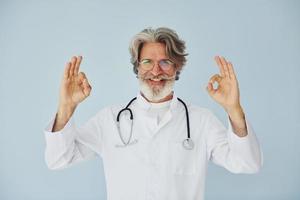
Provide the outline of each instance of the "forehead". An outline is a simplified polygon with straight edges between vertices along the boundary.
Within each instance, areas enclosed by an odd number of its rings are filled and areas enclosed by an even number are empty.
[[[144,43],[140,53],[140,58],[154,58],[158,59],[165,58],[167,57],[166,52],[166,48],[164,43],[154,42],[147,42],[149,43]]]

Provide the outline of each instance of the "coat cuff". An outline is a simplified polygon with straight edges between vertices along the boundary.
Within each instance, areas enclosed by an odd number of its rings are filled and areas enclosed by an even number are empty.
[[[52,145],[57,146],[57,149],[65,149],[73,143],[75,138],[76,129],[73,114],[70,118],[66,124],[61,130],[54,132],[52,132],[52,130],[56,116],[56,112],[44,129],[45,138],[47,143]]]
[[[242,159],[246,159],[248,164],[255,165],[252,167],[256,166],[254,167],[258,169],[263,165],[263,155],[257,138],[252,126],[246,116],[245,118],[247,129],[247,135],[243,137],[241,137],[235,134],[231,123],[229,118],[229,116],[227,120],[228,122],[228,139],[230,147],[230,148],[234,154]]]

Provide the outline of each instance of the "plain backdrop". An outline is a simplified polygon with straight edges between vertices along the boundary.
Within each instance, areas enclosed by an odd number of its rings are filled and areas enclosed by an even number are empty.
[[[132,70],[128,48],[129,42],[133,35],[147,27],[166,26],[176,30],[180,37],[187,42],[188,61],[175,87],[176,95],[187,101],[211,109],[227,127],[226,114],[222,108],[210,98],[205,89],[207,82],[212,75],[219,72],[213,56],[222,55],[233,63],[239,83],[242,105],[255,130],[264,154],[264,166],[257,175],[236,175],[210,163],[205,194],[207,200],[221,199],[226,200],[267,200],[300,200],[300,131],[300,88],[299,84],[300,66],[300,2],[296,0],[209,1],[134,0],[106,1],[90,0],[29,1],[0,0],[0,200],[104,200],[106,196],[105,181],[101,159],[94,159],[61,171],[52,171],[47,168],[44,159],[45,143],[43,129],[57,110],[59,87],[65,64],[72,55],[82,55],[84,59],[80,69],[85,72],[93,88],[91,96],[79,106],[75,113],[76,124],[80,125],[105,106],[120,103],[125,103],[138,93],[138,82]]]

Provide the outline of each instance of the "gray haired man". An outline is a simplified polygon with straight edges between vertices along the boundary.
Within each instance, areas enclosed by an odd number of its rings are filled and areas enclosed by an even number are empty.
[[[76,163],[99,156],[103,161],[105,177],[107,186],[107,200],[139,200],[143,199],[168,200],[203,200],[207,167],[209,160],[233,173],[257,173],[263,164],[262,153],[256,135],[245,115],[240,102],[238,83],[232,64],[223,57],[216,56],[215,60],[221,72],[212,76],[209,80],[207,86],[207,92],[216,102],[222,106],[228,115],[228,129],[223,125],[209,109],[186,103],[176,96],[173,87],[181,72],[186,62],[185,42],[179,38],[176,31],[163,27],[155,29],[149,28],[145,29],[133,37],[129,48],[134,72],[139,80],[140,90],[130,102],[123,105],[115,105],[106,107],[97,112],[94,116],[81,126],[77,127],[73,118],[73,114],[77,106],[90,95],[91,87],[86,75],[79,71],[82,56],[74,57],[66,65],[61,85],[58,109],[44,131],[47,144],[45,154],[45,159],[48,167],[53,170],[63,169],[71,166]],[[214,82],[218,82],[218,88],[213,87]]]

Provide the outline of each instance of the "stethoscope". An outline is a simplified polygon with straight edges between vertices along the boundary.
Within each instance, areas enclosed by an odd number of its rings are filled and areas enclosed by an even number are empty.
[[[132,111],[129,107],[134,100],[136,100],[137,97],[135,97],[128,103],[126,107],[120,110],[117,116],[117,125],[119,136],[122,142],[122,144],[117,144],[116,147],[127,147],[128,145],[132,145],[137,143],[138,141],[139,140],[135,139],[132,141],[131,142],[132,138],[133,118],[133,114]],[[124,140],[122,133],[121,135],[120,121],[120,117],[123,111],[129,111],[130,115],[131,124],[130,129],[130,135],[127,141]],[[194,147],[194,143],[190,136],[190,130],[189,115],[187,107],[185,103],[180,98],[176,98],[184,105],[186,115],[187,129],[187,138],[183,140],[182,145],[184,149],[188,150],[192,150]]]

